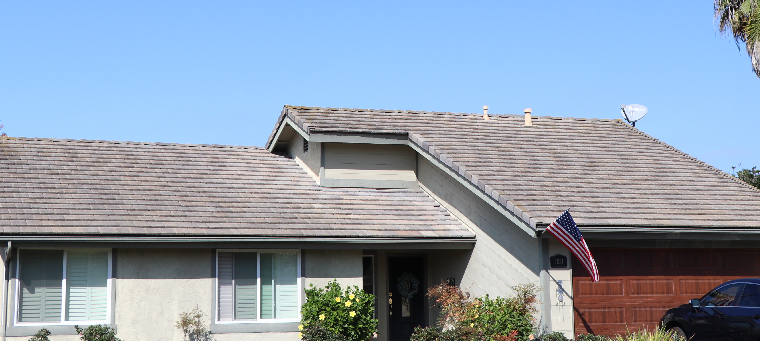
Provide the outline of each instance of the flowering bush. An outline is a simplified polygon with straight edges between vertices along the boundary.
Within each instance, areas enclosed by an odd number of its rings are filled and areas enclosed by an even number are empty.
[[[443,283],[428,290],[427,296],[434,300],[436,305],[442,308],[437,327],[417,328],[412,336],[411,341],[449,341],[472,340],[501,341],[528,340],[533,328],[532,315],[535,311],[536,296],[539,288],[531,284],[512,287],[516,294],[514,297],[492,299],[488,296],[471,299],[469,293],[463,291],[458,287]]]
[[[327,340],[342,341],[367,341],[376,331],[378,321],[373,318],[374,312],[374,295],[366,293],[355,286],[343,290],[336,281],[332,281],[324,288],[317,288],[312,285],[306,291],[306,301],[301,310],[302,320],[299,328],[301,332],[300,336],[303,341],[323,341]]]

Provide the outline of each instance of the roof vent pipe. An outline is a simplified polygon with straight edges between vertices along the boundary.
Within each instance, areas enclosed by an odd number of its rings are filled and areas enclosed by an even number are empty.
[[[489,121],[490,121],[490,117],[488,115],[488,106],[483,106],[483,116],[484,120]]]
[[[525,118],[525,122],[524,126],[532,126],[532,118],[531,116],[532,110],[531,108],[528,108],[524,109]]]

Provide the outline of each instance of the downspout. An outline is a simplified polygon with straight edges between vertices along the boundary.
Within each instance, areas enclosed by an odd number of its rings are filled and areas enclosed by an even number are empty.
[[[2,281],[3,285],[3,296],[1,301],[2,303],[2,313],[0,313],[0,317],[2,325],[2,334],[0,337],[1,341],[6,341],[7,321],[7,311],[8,281],[9,268],[8,266],[11,254],[12,243],[8,240],[7,246],[2,254],[4,264],[4,268]]]

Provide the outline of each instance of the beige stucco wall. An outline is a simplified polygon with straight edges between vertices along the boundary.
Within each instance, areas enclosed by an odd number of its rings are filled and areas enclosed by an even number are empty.
[[[182,312],[189,311],[197,305],[206,315],[207,327],[214,312],[214,274],[215,251],[210,249],[118,249],[114,251],[113,278],[112,283],[115,294],[114,307],[114,321],[117,328],[117,336],[126,341],[144,340],[159,341],[183,341],[183,333],[174,326]],[[310,284],[323,285],[335,278],[342,285],[362,285],[362,271],[361,250],[302,250],[303,282],[306,288]],[[273,332],[269,333],[220,333],[212,334],[214,340],[221,341],[249,340],[254,339],[271,341],[298,340],[298,332]],[[79,339],[72,335],[56,335],[52,339],[64,341]],[[28,340],[28,337],[9,337],[8,340]]]

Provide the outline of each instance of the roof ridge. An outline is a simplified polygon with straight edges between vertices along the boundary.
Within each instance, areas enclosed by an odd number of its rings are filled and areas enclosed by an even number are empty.
[[[4,141],[11,139],[21,141],[53,142],[56,143],[93,143],[119,145],[133,145],[156,146],[194,147],[201,147],[239,149],[259,149],[264,150],[264,148],[256,146],[232,145],[206,144],[177,143],[169,142],[146,142],[134,141],[100,140],[78,139],[43,138],[35,137],[10,137],[8,138],[4,138],[0,141]]]
[[[354,108],[313,107],[285,105],[283,109],[293,109],[297,111],[300,109],[315,110],[341,111],[358,112],[394,113],[405,113],[428,114],[433,114],[438,115],[442,114],[453,115],[482,117],[482,113],[450,112],[431,111],[419,110],[378,109]],[[622,122],[622,119],[598,118],[571,117],[549,116],[541,116],[531,115],[534,119],[538,118],[558,120],[596,121],[607,122]],[[524,117],[524,114],[495,114],[491,113],[491,117]]]
[[[676,148],[672,146],[665,142],[653,137],[638,129],[618,119],[619,123],[633,132],[643,136],[660,144],[671,150],[696,162],[708,170],[717,173],[717,174],[742,185],[747,188],[749,188],[760,193],[760,189],[756,188],[737,178],[736,177],[721,170]]]

